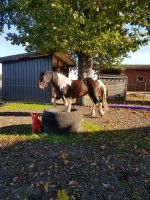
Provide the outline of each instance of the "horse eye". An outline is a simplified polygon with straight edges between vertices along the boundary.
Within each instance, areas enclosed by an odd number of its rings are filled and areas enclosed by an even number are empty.
[[[41,77],[39,79],[41,83],[43,80],[43,76],[39,76]]]

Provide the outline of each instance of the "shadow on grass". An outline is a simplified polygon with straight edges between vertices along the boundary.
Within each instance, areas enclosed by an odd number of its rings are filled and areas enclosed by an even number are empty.
[[[17,112],[11,111],[13,112],[0,112],[0,116],[7,116],[5,117],[10,116],[27,116],[28,117],[32,114],[29,112]]]
[[[95,143],[96,144],[109,143],[107,144],[114,142],[126,143],[127,145],[131,143],[135,144],[138,139],[142,144],[142,139],[146,138],[148,142],[148,138],[150,138],[150,126],[129,129],[111,130],[105,130],[107,131],[101,130],[97,130],[101,128],[95,124],[93,124],[89,127],[88,125],[89,123],[85,124],[82,124],[90,130],[77,133],[61,132],[56,132],[49,134],[46,133],[48,137],[46,138],[50,141],[52,137],[54,139],[51,141],[61,142],[61,138],[63,142],[66,141],[62,138],[66,138],[68,137],[72,142],[75,140],[79,142],[90,141]],[[27,135],[32,135],[32,125],[30,124],[23,124],[19,125],[14,125],[3,127],[2,127],[0,131],[0,135]],[[41,134],[39,135],[45,134],[44,130],[43,132],[37,132],[37,134]],[[150,140],[149,142],[149,150],[150,148]]]
[[[1,136],[5,135],[7,140],[7,136],[13,136],[17,135],[19,137],[19,136],[24,136],[24,139],[35,139],[35,143],[36,141],[38,142],[43,140],[43,138],[48,141],[51,142],[62,142],[66,143],[77,142],[77,137],[75,135],[77,135],[77,132],[74,136],[74,134],[62,132],[55,134],[57,133],[54,133],[48,134],[43,131],[44,132],[37,132],[33,133],[31,124],[23,124],[19,125],[14,125],[3,127],[0,130],[0,134]],[[16,138],[16,142],[20,142],[18,137],[18,141]]]
[[[123,130],[107,131],[96,131],[92,133],[86,132],[82,132],[78,134],[54,135],[53,134],[46,138],[40,138],[28,141],[19,141],[13,144],[0,149],[1,156],[0,157],[1,168],[0,181],[0,194],[2,199],[18,199],[18,195],[22,199],[51,199],[49,198],[57,199],[58,191],[62,189],[66,190],[68,195],[74,197],[74,199],[107,199],[111,196],[114,199],[149,199],[149,179],[150,147],[150,127],[144,127],[140,128],[136,128]],[[2,134],[7,134],[8,129],[12,135],[15,131],[19,134],[31,133],[31,125],[22,125],[18,126],[11,126],[3,128]],[[66,139],[66,138],[70,138],[69,144]]]
[[[31,124],[22,124],[20,125],[14,125],[3,127],[1,128],[0,133],[1,135],[5,134],[3,135],[17,135],[15,134],[20,135],[31,135],[32,133],[32,131]]]

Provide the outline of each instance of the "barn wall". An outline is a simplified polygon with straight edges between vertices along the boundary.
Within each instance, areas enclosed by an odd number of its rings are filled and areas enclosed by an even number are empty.
[[[125,74],[128,78],[128,91],[150,91],[150,70],[140,70],[130,69],[126,69],[124,73],[125,73]],[[144,81],[143,82],[139,82],[137,81],[137,77],[143,77],[144,79]]]
[[[8,63],[3,63],[2,68],[3,83],[2,88],[2,100],[5,101],[13,101],[37,103],[49,103],[50,101],[50,87],[46,88],[46,90],[44,91],[40,90],[38,86],[38,82],[40,71],[47,70],[51,70],[52,68],[51,59],[50,55],[49,57],[45,57],[25,60]]]

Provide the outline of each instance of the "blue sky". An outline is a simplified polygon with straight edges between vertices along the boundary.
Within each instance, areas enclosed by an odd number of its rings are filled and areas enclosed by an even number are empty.
[[[123,64],[150,64],[150,42],[149,44],[145,46],[140,48],[141,49],[136,52],[132,53],[129,53],[130,58],[125,58],[123,62]],[[0,35],[0,57],[12,55],[18,54],[25,53],[25,49],[21,45],[19,46],[13,45],[8,41],[5,40],[5,34],[1,34],[3,35]],[[1,63],[0,65],[0,75],[1,73]]]

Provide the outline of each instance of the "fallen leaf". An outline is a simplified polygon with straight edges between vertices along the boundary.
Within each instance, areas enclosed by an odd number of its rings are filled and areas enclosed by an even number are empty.
[[[65,165],[68,165],[69,164],[69,160],[68,155],[69,154],[61,152],[61,154],[58,158],[62,160]]]
[[[101,149],[104,150],[108,147],[107,146],[106,144],[102,145],[101,144]]]
[[[47,181],[44,185],[44,189],[47,194],[49,187],[49,183]]]
[[[29,167],[29,169],[32,168],[34,168],[34,164],[31,164]]]
[[[12,179],[13,181],[14,182],[15,182],[20,178],[17,176]]]
[[[70,182],[69,180],[69,185],[74,186],[72,185],[77,185],[77,181],[75,180],[71,180]]]

